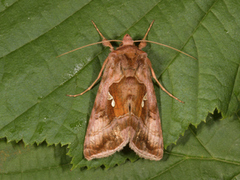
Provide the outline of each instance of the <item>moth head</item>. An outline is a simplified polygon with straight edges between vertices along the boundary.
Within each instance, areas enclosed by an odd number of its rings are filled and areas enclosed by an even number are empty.
[[[122,44],[123,46],[126,45],[134,45],[134,41],[133,40],[129,34],[126,34],[123,38]]]

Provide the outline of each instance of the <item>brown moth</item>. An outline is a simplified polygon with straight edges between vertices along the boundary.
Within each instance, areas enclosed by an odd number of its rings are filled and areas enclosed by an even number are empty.
[[[177,100],[181,102],[181,101],[169,93],[158,81],[146,52],[141,50],[146,46],[146,41],[145,39],[153,23],[152,22],[147,32],[137,48],[134,43],[130,35],[126,34],[123,38],[121,45],[115,51],[109,40],[104,37],[93,22],[96,29],[103,39],[102,44],[110,48],[111,52],[105,61],[97,78],[90,87],[80,94],[67,96],[75,97],[81,95],[90,90],[103,74],[102,78],[95,101],[91,114],[85,138],[84,147],[84,155],[87,160],[109,156],[120,150],[129,143],[130,148],[136,152],[141,157],[152,160],[160,160],[163,156],[163,139],[160,119],[158,107],[152,80],[152,77],[166,93]]]

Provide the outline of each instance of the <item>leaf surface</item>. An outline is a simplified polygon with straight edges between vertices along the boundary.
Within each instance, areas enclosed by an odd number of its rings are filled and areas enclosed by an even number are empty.
[[[240,38],[240,5],[238,0],[184,1],[151,0],[147,2],[142,0],[134,1],[82,1],[74,0],[32,1],[28,0],[12,1],[2,1],[0,8],[0,95],[0,137],[6,138],[8,142],[23,140],[24,145],[39,144],[45,141],[49,145],[58,144],[69,145],[69,154],[72,158],[73,168],[86,166],[91,168],[103,165],[108,168],[125,162],[127,158],[134,162],[139,158],[133,152],[126,149],[110,157],[91,161],[86,161],[83,156],[83,145],[86,129],[97,91],[98,85],[81,97],[73,98],[64,95],[69,94],[76,94],[85,90],[96,78],[103,62],[111,51],[101,45],[92,46],[56,59],[57,56],[72,49],[102,40],[91,23],[92,19],[107,39],[121,39],[127,32],[135,39],[142,39],[151,21],[156,20],[147,38],[147,39],[167,44],[194,56],[197,60],[192,59],[175,51],[151,43],[144,49],[152,63],[156,74],[166,89],[185,103],[181,104],[164,93],[156,84],[155,88],[162,124],[165,148],[178,140],[180,135],[183,135],[190,124],[196,126],[206,119],[209,112],[213,112],[217,108],[224,118],[231,117],[239,110],[240,88],[239,58]],[[155,164],[159,162],[148,162],[144,160],[138,160],[135,164],[142,162]],[[162,161],[170,164],[167,159]],[[155,167],[156,173],[160,170]]]

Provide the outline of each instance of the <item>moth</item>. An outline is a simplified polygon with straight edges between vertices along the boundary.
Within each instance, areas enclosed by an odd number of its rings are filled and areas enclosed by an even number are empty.
[[[110,48],[111,52],[104,62],[97,78],[90,87],[80,94],[72,95],[67,96],[75,97],[79,96],[90,90],[97,81],[102,77],[90,118],[85,138],[84,147],[84,155],[87,160],[91,160],[95,158],[101,158],[109,156],[120,150],[129,143],[129,147],[142,158],[159,161],[163,156],[163,140],[160,117],[152,79],[153,78],[158,84],[168,95],[181,102],[180,100],[168,92],[160,83],[156,77],[150,61],[147,56],[147,53],[142,50],[150,41],[145,40],[153,23],[153,21],[149,27],[143,39],[139,41],[139,45],[135,47],[133,40],[129,34],[124,35],[121,45],[116,49],[111,45],[110,41],[103,36],[93,21],[91,21],[100,35],[103,39],[100,43]]]

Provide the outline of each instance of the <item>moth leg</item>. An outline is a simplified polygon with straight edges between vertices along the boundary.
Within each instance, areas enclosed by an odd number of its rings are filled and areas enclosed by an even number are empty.
[[[88,87],[85,91],[79,94],[73,95],[66,95],[70,97],[75,97],[83,95],[85,93],[91,89],[100,78],[105,67],[108,61],[108,57],[104,62],[101,69],[97,78],[92,84],[92,85]]]
[[[110,47],[110,50],[113,51],[114,49],[110,42],[105,38],[97,27],[95,23],[92,21],[92,22],[100,36],[103,38],[102,43],[104,46]]]
[[[180,100],[176,97],[174,96],[165,89],[160,83],[156,77],[155,73],[152,67],[151,63],[149,59],[146,60],[148,60],[148,64],[150,68],[151,72],[152,75],[155,80],[164,92],[165,92],[171,97],[182,103],[184,103],[184,102]]]
[[[144,37],[138,47],[140,48],[138,49],[141,49],[145,47],[146,47],[147,43],[145,41],[146,38],[154,22],[154,20],[153,20],[150,25]]]

